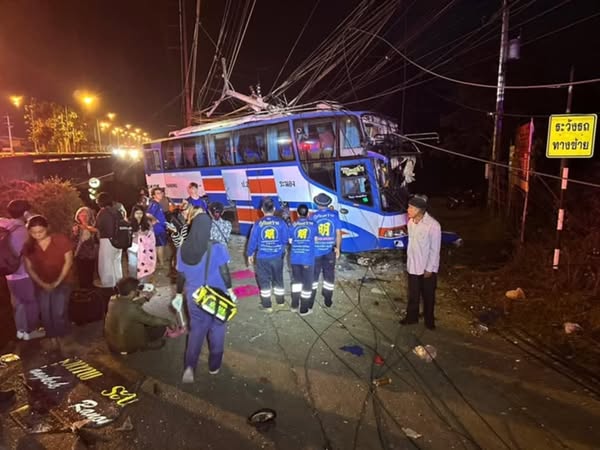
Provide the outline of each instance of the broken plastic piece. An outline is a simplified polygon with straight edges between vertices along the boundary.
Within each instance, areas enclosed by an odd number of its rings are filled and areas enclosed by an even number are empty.
[[[129,417],[128,415],[127,418],[126,418],[121,426],[115,429],[117,431],[125,432],[130,431],[132,431],[134,427],[133,426],[130,415]]]
[[[512,300],[516,300],[525,299],[526,297],[524,292],[522,288],[518,288],[516,289],[507,291],[505,295],[508,299]]]
[[[567,322],[565,323],[564,324],[564,330],[566,334],[570,334],[581,331],[584,329],[577,323]]]
[[[419,345],[413,349],[413,353],[423,360],[427,362],[431,362],[437,356],[437,352],[434,346],[429,345],[423,346]]]
[[[410,428],[404,427],[402,427],[402,431],[404,432],[406,436],[412,439],[418,439],[422,437],[423,436]]]
[[[384,359],[379,355],[375,355],[374,360],[374,364],[378,365],[379,366],[383,366],[385,363]]]
[[[361,346],[357,345],[354,345],[350,346],[346,346],[340,347],[340,350],[348,352],[354,355],[359,357],[363,355],[364,354],[364,350]]]
[[[373,385],[377,386],[377,387],[385,385],[390,384],[392,383],[392,379],[388,377],[384,377],[382,378],[381,378],[373,380]]]

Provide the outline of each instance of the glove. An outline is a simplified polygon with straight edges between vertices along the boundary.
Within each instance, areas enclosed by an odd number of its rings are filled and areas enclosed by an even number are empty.
[[[175,295],[175,297],[171,300],[171,304],[173,307],[177,312],[181,312],[182,311],[183,303],[183,295],[179,293]]]
[[[228,288],[227,291],[230,297],[233,302],[237,302],[237,297],[233,290],[233,288]]]

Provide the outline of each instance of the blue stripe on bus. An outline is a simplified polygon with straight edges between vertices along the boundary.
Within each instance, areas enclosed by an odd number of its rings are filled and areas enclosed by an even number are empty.
[[[227,167],[204,167],[200,169],[201,175],[204,176],[219,176],[222,174],[222,170],[225,168],[229,168],[229,167],[233,168],[236,166],[229,166]]]
[[[267,176],[272,176],[274,175],[273,170],[271,168],[267,169],[247,170],[246,171],[248,177]]]

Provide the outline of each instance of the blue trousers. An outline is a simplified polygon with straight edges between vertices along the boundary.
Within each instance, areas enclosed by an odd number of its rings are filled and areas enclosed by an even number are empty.
[[[17,280],[7,280],[7,284],[10,292],[13,307],[15,323],[17,331],[30,332],[34,330],[39,326],[40,312],[39,301],[36,295],[34,282],[28,277]]]
[[[278,304],[283,304],[285,291],[283,277],[283,256],[278,256],[271,258],[256,258],[256,277],[260,293],[261,303],[263,307],[268,308],[272,306],[271,299],[271,294],[274,293]]]
[[[46,337],[59,337],[64,336],[67,332],[69,327],[68,314],[68,307],[71,290],[71,286],[67,283],[63,283],[49,292],[37,287],[37,294],[40,304],[41,319],[46,332]]]
[[[323,273],[323,284],[321,292],[323,296],[325,305],[330,307],[332,304],[335,276],[335,265],[336,259],[334,250],[330,250],[332,251],[327,254],[315,257],[314,274],[314,278],[312,286],[312,294],[309,306],[311,308],[313,307],[318,285],[320,274]]]
[[[291,308],[298,308],[300,304],[300,312],[305,313],[312,307],[310,301],[312,293],[312,287],[314,276],[314,265],[309,265],[291,264],[292,272],[292,297]]]
[[[187,302],[189,317],[189,331],[185,359],[185,368],[190,367],[194,369],[197,365],[203,344],[205,339],[208,339],[209,353],[209,370],[214,371],[220,368],[223,358],[225,337],[227,328],[226,323],[222,322],[201,309],[191,298],[187,298]]]

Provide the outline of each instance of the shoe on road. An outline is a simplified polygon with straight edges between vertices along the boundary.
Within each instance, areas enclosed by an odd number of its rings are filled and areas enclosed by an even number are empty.
[[[34,330],[29,333],[23,333],[23,335],[22,339],[26,341],[34,339],[42,338],[46,336],[45,330],[41,329],[36,329],[38,330]]]
[[[194,382],[194,373],[192,368],[188,366],[184,371],[182,378],[182,383],[184,383],[189,384]]]

